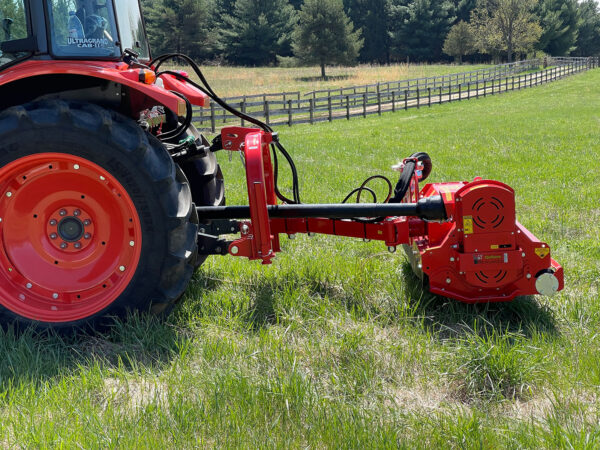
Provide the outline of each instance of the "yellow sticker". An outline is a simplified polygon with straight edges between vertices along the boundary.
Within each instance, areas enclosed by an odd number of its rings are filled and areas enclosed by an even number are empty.
[[[449,192],[447,192],[443,195],[445,195],[446,201],[450,202],[451,200],[452,202],[452,194]]]
[[[543,247],[545,248],[537,248],[534,250],[537,255],[541,258],[543,259],[544,258],[549,254],[550,250],[548,247]]]
[[[491,245],[490,248],[494,250],[495,250],[499,249],[499,245]]]
[[[463,218],[464,234],[472,234],[473,232],[473,221],[472,216],[464,216]]]

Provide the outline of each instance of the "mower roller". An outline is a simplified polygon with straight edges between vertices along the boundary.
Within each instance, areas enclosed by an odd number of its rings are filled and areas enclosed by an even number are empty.
[[[103,328],[133,310],[166,315],[183,294],[194,272],[209,255],[233,255],[269,264],[280,249],[280,236],[320,233],[383,242],[392,253],[402,245],[414,270],[432,293],[469,303],[509,301],[517,296],[537,294],[551,295],[563,288],[563,270],[551,257],[549,246],[535,237],[516,220],[514,190],[501,182],[476,178],[471,182],[431,183],[420,187],[432,171],[432,161],[426,153],[414,153],[395,168],[401,173],[395,186],[381,175],[368,178],[340,204],[303,204],[300,199],[296,166],[270,126],[231,107],[214,92],[196,64],[183,54],[168,54],[151,59],[138,0],[22,0],[10,11],[0,8],[0,133],[0,323],[63,330]],[[240,152],[245,162],[249,205],[225,206],[223,178],[215,152]],[[254,126],[224,128],[211,142],[192,125],[192,105],[206,107],[212,101]],[[277,185],[282,160],[291,166],[293,198],[284,196]],[[390,188],[386,199],[380,204],[368,183],[375,178],[384,179]],[[188,64],[200,81],[193,81],[186,72],[160,69],[167,61],[176,59]],[[359,202],[370,195],[373,203]],[[357,203],[345,203],[355,195]]]

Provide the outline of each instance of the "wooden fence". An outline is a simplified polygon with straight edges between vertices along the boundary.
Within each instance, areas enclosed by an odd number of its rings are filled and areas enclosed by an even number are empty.
[[[531,87],[558,80],[566,76],[599,67],[598,57],[591,58],[554,58],[544,61],[534,60],[502,65],[475,71],[433,77],[382,83],[330,90],[316,91],[309,93],[309,98],[301,98],[300,92],[292,92],[235,97],[225,99],[229,104],[243,112],[264,121],[271,126],[289,125],[327,121],[378,114],[387,111],[407,110],[413,108],[429,107],[435,104],[478,98]],[[211,102],[210,108],[194,109],[194,123],[200,130],[214,132],[224,126],[236,124],[246,125],[245,121],[239,119]]]

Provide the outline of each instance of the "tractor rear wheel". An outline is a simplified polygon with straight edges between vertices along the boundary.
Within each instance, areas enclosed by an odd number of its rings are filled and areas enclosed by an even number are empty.
[[[146,133],[133,121],[117,113],[88,103],[47,101],[10,108],[0,114],[0,323],[63,330],[104,326],[132,311],[168,312],[185,290],[194,270],[197,251],[197,217],[188,181],[159,141]]]

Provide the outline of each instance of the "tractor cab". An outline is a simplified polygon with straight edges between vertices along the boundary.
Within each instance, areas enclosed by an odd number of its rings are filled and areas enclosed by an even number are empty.
[[[138,53],[141,60],[149,60],[150,53],[139,2],[134,0],[14,0],[0,3],[0,70],[27,58],[44,59],[67,59],[100,60],[120,59],[126,48]]]

